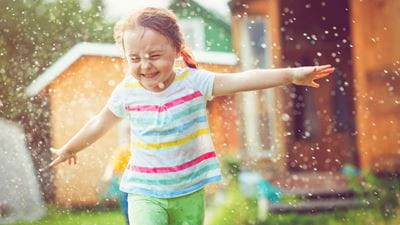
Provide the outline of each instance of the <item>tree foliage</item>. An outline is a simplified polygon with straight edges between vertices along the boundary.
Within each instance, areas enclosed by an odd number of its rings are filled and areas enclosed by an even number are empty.
[[[0,2],[0,6],[3,10],[0,16],[0,27],[1,31],[0,42],[1,47],[0,58],[0,97],[2,106],[0,112],[0,116],[14,120],[26,112],[25,104],[24,91],[26,86],[49,66],[53,62],[75,44],[82,41],[112,41],[112,26],[104,22],[102,15],[103,6],[100,0],[92,0],[90,8],[85,9],[81,9],[79,0],[58,1],[30,0],[18,1],[14,0],[4,0]]]

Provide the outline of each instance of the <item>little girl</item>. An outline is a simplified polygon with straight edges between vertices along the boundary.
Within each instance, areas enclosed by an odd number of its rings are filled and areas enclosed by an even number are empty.
[[[210,134],[206,112],[206,102],[214,96],[229,95],[237,92],[263,89],[291,83],[316,87],[320,86],[313,81],[331,74],[335,70],[330,65],[281,69],[260,69],[228,74],[216,73],[197,69],[196,62],[186,50],[182,36],[175,15],[167,9],[159,8],[146,8],[132,14],[118,23],[115,28],[115,39],[118,46],[122,48],[128,67],[128,75],[114,90],[106,106],[79,131],[69,142],[60,149],[55,151],[58,156],[49,166],[54,166],[66,160],[75,160],[75,154],[94,142],[122,118],[129,118],[131,127],[131,147],[132,156],[121,180],[120,190],[128,193],[129,217],[131,224],[150,225],[182,224],[199,225],[203,223],[204,213],[204,185],[221,180],[220,168]],[[174,68],[175,59],[183,57],[187,68]]]

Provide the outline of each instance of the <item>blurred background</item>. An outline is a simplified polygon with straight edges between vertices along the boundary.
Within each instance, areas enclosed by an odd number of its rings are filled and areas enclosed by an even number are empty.
[[[123,126],[117,126],[104,137],[79,155],[78,166],[63,165],[53,170],[42,170],[51,160],[50,147],[60,147],[90,118],[100,110],[124,74],[124,64],[120,50],[113,43],[113,27],[116,21],[134,9],[147,6],[168,7],[177,15],[187,44],[191,49],[201,68],[219,72],[241,71],[256,68],[288,67],[330,64],[336,67],[335,74],[318,82],[322,86],[317,89],[292,85],[216,98],[208,103],[209,120],[218,155],[224,166],[225,180],[221,183],[207,188],[206,224],[399,224],[400,122],[400,46],[400,2],[396,0],[216,0],[212,2],[196,0],[143,1],[129,0],[2,0],[0,4],[2,10],[0,22],[0,224],[124,224],[122,216],[116,209],[118,198],[109,191],[109,181],[104,183],[104,172],[115,155],[115,151],[126,139]]]

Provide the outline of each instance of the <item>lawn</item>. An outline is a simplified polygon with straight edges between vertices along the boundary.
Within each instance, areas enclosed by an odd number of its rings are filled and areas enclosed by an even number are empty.
[[[222,218],[212,221],[209,225],[219,224],[220,225],[228,224],[243,225],[290,225],[294,224],[299,225],[396,225],[400,224],[400,217],[396,215],[386,221],[375,209],[358,209],[316,214],[280,214],[269,215],[268,219],[264,222],[256,221],[255,216],[243,215],[245,214],[250,214],[254,215],[255,211],[254,207],[247,205],[248,206],[237,210],[239,211],[231,210],[237,215],[226,215]],[[42,219],[31,223],[29,222],[21,222],[10,224],[8,225],[124,225],[124,220],[119,210],[101,210],[71,211],[50,207],[48,211],[48,215]],[[243,216],[248,219],[241,218]]]
[[[49,207],[47,216],[40,220],[33,222],[19,222],[11,224],[13,225],[124,225],[124,219],[120,211],[116,209],[114,210],[105,210],[97,211],[93,210],[75,211],[68,210]]]
[[[256,200],[245,198],[242,194],[237,180],[233,180],[225,192],[226,196],[224,201],[217,204],[208,205],[207,209],[207,225],[315,225],[400,225],[400,181],[398,177],[387,179],[378,178],[370,174],[360,177],[358,177],[350,183],[358,199],[365,204],[362,208],[357,208],[346,210],[338,210],[329,212],[309,214],[290,213],[284,214],[268,214],[267,221],[258,221],[257,216],[258,210]],[[49,207],[47,216],[41,220],[30,223],[26,222],[13,223],[12,225],[118,225],[124,225],[124,220],[122,214],[118,209],[108,210],[103,209],[81,210],[69,210],[53,207]]]

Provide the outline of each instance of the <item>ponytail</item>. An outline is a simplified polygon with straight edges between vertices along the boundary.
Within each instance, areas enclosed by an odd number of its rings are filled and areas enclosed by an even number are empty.
[[[186,65],[191,68],[197,69],[197,63],[193,57],[189,53],[184,47],[181,51],[181,55]]]

